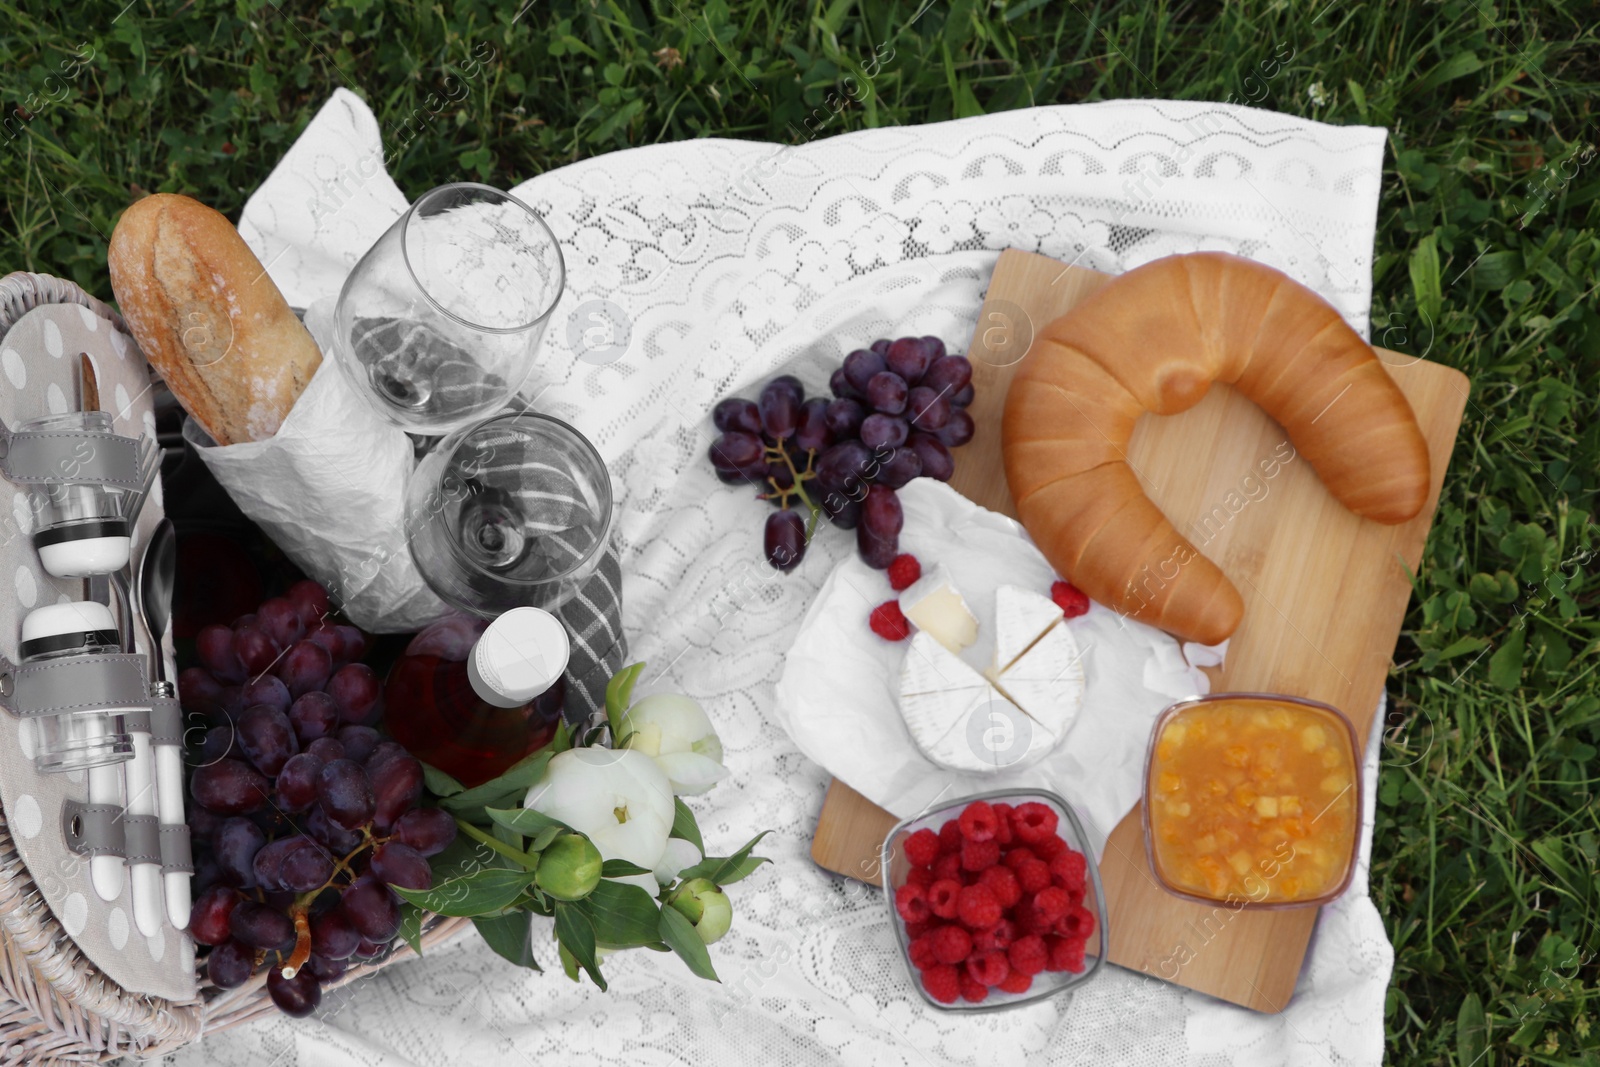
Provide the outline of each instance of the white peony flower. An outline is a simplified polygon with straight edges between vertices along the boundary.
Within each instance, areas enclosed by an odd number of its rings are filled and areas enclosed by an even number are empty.
[[[523,805],[558,820],[589,837],[604,859],[621,859],[653,871],[662,863],[675,815],[672,787],[664,772],[643,752],[579,747],[553,756],[542,779],[529,790]],[[653,876],[646,874],[614,879],[620,882],[639,885],[653,896],[660,890]]]
[[[722,764],[723,748],[709,718],[697,702],[683,695],[663,693],[644,697],[624,714],[620,746],[650,756],[670,781],[674,792],[681,795],[696,795],[706,792],[729,773]]]

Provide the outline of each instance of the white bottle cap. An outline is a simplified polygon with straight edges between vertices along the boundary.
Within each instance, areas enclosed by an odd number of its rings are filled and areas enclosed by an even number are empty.
[[[496,707],[515,708],[527,703],[553,685],[566,669],[570,652],[568,636],[562,623],[548,611],[534,607],[520,607],[504,613],[492,622],[477,642],[467,662],[469,681],[480,699]]]
[[[84,577],[112,573],[126,566],[130,557],[130,538],[126,536],[106,536],[63,541],[38,547],[39,556],[47,572],[56,577]]]
[[[25,642],[62,635],[99,631],[117,631],[117,626],[108,607],[92,601],[46,605],[33,610],[24,618],[21,630],[21,641]]]

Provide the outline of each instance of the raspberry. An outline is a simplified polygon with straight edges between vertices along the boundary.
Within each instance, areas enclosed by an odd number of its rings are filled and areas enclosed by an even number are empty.
[[[1008,962],[1013,970],[1031,977],[1043,971],[1048,963],[1048,953],[1042,939],[1037,934],[1028,934],[1013,942],[1007,951]]]
[[[1003,982],[1010,973],[1011,968],[1005,951],[996,950],[980,954],[975,953],[966,960],[966,973],[973,980],[985,986],[995,986]]]
[[[898,642],[907,638],[910,634],[910,627],[897,601],[891,600],[883,603],[873,609],[869,617],[869,625],[873,632],[886,640]]]
[[[1083,941],[1070,938],[1045,938],[1049,956],[1048,970],[1081,973],[1085,966],[1085,945]]]
[[[1031,988],[1032,977],[1013,970],[1010,974],[998,987],[1002,991],[1015,994],[1025,993]]]
[[[1009,919],[1002,919],[989,927],[973,933],[973,954],[980,954],[996,951],[1004,951],[1015,939],[1017,935],[1015,924]]]
[[[959,852],[963,841],[963,837],[958,820],[951,820],[942,825],[938,834],[942,853]]]
[[[1025,894],[1034,894],[1050,885],[1050,874],[1048,865],[1036,859],[1025,862],[1019,867],[1015,871],[1020,887]]]
[[[899,887],[895,892],[895,905],[897,913],[907,922],[922,922],[927,920],[930,910],[923,887],[908,883]]]
[[[969,933],[958,926],[949,925],[938,928],[929,935],[934,955],[940,963],[949,964],[960,963],[968,957],[971,949],[971,939]]]
[[[934,954],[932,939],[926,935],[910,941],[908,947],[908,957],[913,966],[920,971],[925,971],[931,967],[937,966],[938,962]]]
[[[931,829],[923,828],[910,835],[904,842],[903,851],[909,861],[916,866],[931,866],[941,853],[939,836]]]
[[[992,840],[982,841],[967,840],[963,845],[961,856],[961,865],[964,870],[978,872],[995,865],[999,862],[1000,850],[998,843]]]
[[[1013,834],[1026,844],[1035,845],[1054,835],[1058,824],[1058,818],[1055,811],[1043,804],[1035,802],[1029,802],[1016,807],[1013,814]]]
[[[1033,850],[1040,859],[1047,862],[1071,850],[1068,844],[1060,837],[1052,835],[1034,843]]]
[[[935,922],[930,918],[927,922],[905,923],[905,932],[908,943],[923,937],[935,928]]]
[[[1096,924],[1094,913],[1080,906],[1074,905],[1062,916],[1058,924],[1063,936],[1084,940],[1093,934]]]
[[[961,885],[953,879],[942,879],[935,882],[925,890],[926,901],[933,914],[941,918],[949,919],[955,917]]]
[[[1007,851],[1002,862],[1011,870],[1019,870],[1025,862],[1035,861],[1039,858],[1032,850],[1026,847],[1016,847]]]
[[[908,872],[906,878],[906,884],[914,884],[927,888],[935,879],[931,867],[912,867]]]
[[[961,923],[970,929],[976,930],[992,926],[1002,918],[1003,910],[994,893],[987,887],[981,884],[975,884],[963,888],[958,899],[957,915]]]
[[[967,806],[959,816],[958,824],[963,835],[967,842],[986,842],[996,838],[998,827],[994,810],[986,801],[975,801]]]
[[[959,974],[958,978],[962,998],[967,1001],[976,1003],[984,1000],[988,994],[988,987],[964,974]]]
[[[1011,820],[1012,808],[1010,804],[999,803],[992,806],[996,817],[997,827],[995,838],[1002,846],[1009,845],[1013,839]]]
[[[1041,922],[1052,924],[1067,915],[1072,906],[1071,899],[1064,889],[1056,886],[1050,886],[1038,891],[1032,899],[1032,905]]]
[[[961,857],[959,852],[952,852],[940,856],[933,866],[932,871],[935,880],[948,880],[959,881],[961,873]]]
[[[1050,598],[1062,609],[1064,617],[1068,619],[1079,617],[1089,610],[1089,598],[1069,582],[1055,581],[1051,588]]]
[[[892,589],[898,592],[904,590],[916,582],[922,575],[921,565],[915,556],[908,553],[902,553],[894,558],[887,569],[887,573]]]
[[[989,888],[1002,908],[1008,908],[1014,906],[1020,898],[1022,892],[1020,884],[1014,872],[1008,867],[997,865],[980,873],[979,883]]]
[[[1034,906],[1033,899],[1025,897],[1012,911],[1013,920],[1021,934],[1035,934],[1040,935],[1055,932],[1055,923],[1044,918]]]
[[[1052,877],[1056,884],[1069,891],[1076,890],[1082,891],[1086,884],[1087,862],[1084,855],[1068,848],[1049,861]]]
[[[955,968],[949,965],[937,965],[923,970],[922,979],[924,987],[932,998],[938,1002],[947,1004],[955,1002],[960,996],[960,986],[959,977]]]

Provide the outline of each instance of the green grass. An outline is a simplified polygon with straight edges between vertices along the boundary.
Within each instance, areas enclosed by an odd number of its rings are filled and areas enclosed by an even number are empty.
[[[330,91],[344,84],[369,100],[397,151],[400,125],[434,96],[445,101],[390,165],[408,195],[467,172],[502,187],[579,158],[645,143],[707,135],[793,141],[806,116],[891,47],[868,95],[830,121],[821,135],[1051,103],[1126,97],[1231,98],[1330,122],[1379,124],[1390,131],[1374,271],[1375,340],[1460,367],[1475,387],[1395,661],[1393,726],[1381,781],[1372,888],[1397,952],[1386,1017],[1390,1060],[1400,1064],[1600,1063],[1600,874],[1600,760],[1594,500],[1600,465],[1597,200],[1600,196],[1600,44],[1594,3],[1370,2],[1172,5],[1075,0],[930,4],[866,3],[536,1],[513,25],[514,5],[351,0],[323,5],[144,1],[90,4],[66,17],[54,1],[0,2],[7,151],[0,152],[0,265],[66,275],[106,298],[105,241],[122,207],[147,190],[186,191],[234,215]]]

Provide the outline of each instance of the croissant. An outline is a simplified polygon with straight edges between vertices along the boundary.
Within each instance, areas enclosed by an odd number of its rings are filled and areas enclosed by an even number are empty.
[[[1198,404],[1215,380],[1232,385],[1277,421],[1335,498],[1358,516],[1393,525],[1416,517],[1428,498],[1430,482],[1428,447],[1410,407],[1371,349],[1328,302],[1280,272],[1241,257],[1209,252],[1165,257],[1123,274],[1043,330],[1009,387],[1002,426],[1003,463],[1019,517],[1050,563],[1093,599],[1186,639],[1215,644],[1236,630],[1243,613],[1243,598],[1220,570],[1175,529],[1143,491],[1126,459],[1136,420],[1145,412],[1172,415]]]

